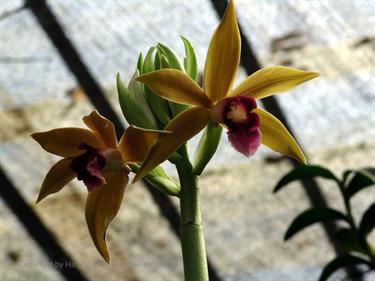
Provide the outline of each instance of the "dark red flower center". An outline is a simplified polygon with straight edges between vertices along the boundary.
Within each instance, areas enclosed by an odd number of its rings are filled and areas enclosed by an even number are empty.
[[[214,117],[217,121],[226,125],[228,129],[228,136],[229,140],[235,149],[248,157],[254,154],[258,148],[260,144],[259,117],[253,110],[257,107],[256,101],[252,98],[247,96],[238,96],[234,97],[229,97],[224,99],[217,104],[213,111]]]
[[[102,171],[106,164],[106,159],[102,152],[84,143],[79,146],[79,149],[86,150],[84,153],[76,157],[72,160],[71,167],[73,171],[77,173],[77,179],[83,181],[89,191],[91,191],[96,187],[100,186],[106,183],[106,181],[102,174]]]

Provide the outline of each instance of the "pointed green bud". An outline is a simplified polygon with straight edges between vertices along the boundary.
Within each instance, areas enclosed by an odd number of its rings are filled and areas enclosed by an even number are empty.
[[[179,197],[180,191],[180,186],[175,182],[173,180],[168,174],[161,166],[158,166],[155,168],[147,174],[144,178],[148,183],[160,191],[166,194]],[[130,164],[130,166],[135,174],[140,168],[138,165],[134,164]]]
[[[130,93],[128,89],[124,85],[120,78],[120,74],[118,72],[116,79],[118,95],[120,106],[124,116],[128,123],[136,126],[148,129],[158,129],[157,125],[154,118],[149,119],[146,115],[144,109],[140,103]]]
[[[137,63],[137,68],[139,72],[140,76],[142,74],[144,61],[142,52],[140,52]]]
[[[217,149],[220,142],[222,131],[222,127],[219,125],[215,126],[211,121],[206,128],[200,140],[194,156],[194,161],[193,170],[196,175],[200,175],[204,169],[215,153]]]
[[[181,38],[183,41],[185,49],[185,53],[186,57],[184,59],[184,65],[186,73],[194,80],[197,81],[198,75],[197,64],[197,60],[194,49],[189,40],[182,36],[181,37]]]
[[[166,68],[171,68],[171,67],[165,55],[162,55],[161,58],[161,66],[163,69]]]
[[[183,68],[178,58],[174,52],[171,49],[164,45],[160,43],[158,43],[157,47],[158,51],[164,54],[168,62],[169,62],[170,68],[174,69],[183,70]]]
[[[159,70],[162,69],[161,61],[161,57],[159,52],[158,51],[155,53],[154,62],[154,68],[155,70]]]
[[[151,89],[144,85],[144,91],[146,99],[154,115],[159,122],[160,123],[159,128],[162,129],[170,122],[170,111],[168,103],[169,102],[155,94]],[[155,47],[151,47],[148,52],[144,60],[143,69],[143,74],[154,71],[155,69],[153,58],[155,49]]]
[[[141,82],[139,82],[135,80],[139,75],[138,69],[136,69],[129,83],[128,88],[129,93],[143,109],[145,115],[151,122],[156,129],[157,127],[157,122],[150,108],[144,95],[143,88],[142,90]]]

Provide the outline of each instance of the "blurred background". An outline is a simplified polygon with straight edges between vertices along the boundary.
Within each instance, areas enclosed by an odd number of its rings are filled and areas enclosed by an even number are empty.
[[[135,69],[138,53],[160,42],[172,48],[182,59],[185,50],[179,35],[187,37],[195,47],[202,72],[209,40],[226,6],[226,1],[108,0],[56,0],[45,1],[0,0],[0,143],[1,191],[0,204],[0,280],[127,280],[148,281],[182,280],[183,272],[179,241],[172,228],[173,214],[169,207],[178,205],[176,200],[169,201],[140,183],[128,187],[122,209],[109,228],[108,237],[113,265],[107,266],[97,253],[89,237],[84,217],[85,187],[75,180],[61,192],[36,206],[34,202],[44,175],[56,159],[44,151],[29,137],[32,132],[67,126],[82,126],[81,118],[97,106],[104,115],[116,114],[125,125],[117,100],[114,77],[118,71],[127,83]],[[321,72],[322,76],[301,86],[289,93],[267,100],[261,105],[284,119],[313,164],[325,165],[340,175],[343,170],[375,165],[375,1],[351,1],[237,0],[237,11],[243,35],[243,53],[239,81],[259,67],[271,65],[282,65]],[[255,157],[246,159],[232,149],[224,133],[217,153],[201,178],[203,223],[213,280],[241,281],[245,280],[316,281],[323,265],[333,258],[338,250],[332,242],[329,228],[315,225],[287,242],[283,241],[284,231],[295,216],[312,205],[327,204],[342,209],[341,197],[329,181],[317,180],[313,186],[295,183],[277,195],[271,193],[279,178],[293,167],[291,162],[263,147]],[[359,193],[353,200],[355,214],[361,214],[375,198],[374,188]],[[340,271],[331,280],[375,280],[374,273],[359,279],[348,277],[346,271]],[[100,97],[102,92],[110,104],[103,103]],[[167,165],[171,175],[176,173]]]

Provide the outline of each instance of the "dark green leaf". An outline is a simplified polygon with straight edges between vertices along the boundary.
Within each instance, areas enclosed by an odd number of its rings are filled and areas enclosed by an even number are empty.
[[[341,256],[337,257],[330,262],[324,267],[322,272],[319,278],[319,281],[325,281],[335,272],[339,269],[350,265],[363,264],[370,266],[371,266],[369,262],[369,261],[359,257],[350,255],[344,255],[346,256]]]
[[[373,203],[365,212],[360,223],[359,230],[360,234],[362,237],[366,237],[375,227],[375,203]]]
[[[120,74],[117,74],[116,81],[117,85],[118,95],[120,106],[124,116],[128,123],[140,127],[150,129],[157,129],[156,125],[146,116],[144,110],[134,97],[131,96],[128,90],[124,85],[120,78]]]
[[[361,253],[366,254],[366,252],[361,245],[357,232],[349,228],[340,228],[335,234],[336,239],[337,239],[344,248],[345,250],[349,252],[353,251]]]
[[[363,189],[371,186],[375,184],[375,168],[363,168],[365,169],[357,170],[349,170],[344,173],[344,178],[346,175],[346,178],[344,182],[345,194],[346,198],[349,199],[358,192]]]
[[[340,212],[330,208],[313,208],[305,211],[296,217],[291,224],[285,234],[284,240],[288,240],[290,238],[298,232],[307,227],[315,223],[320,222],[324,222],[330,220],[341,220],[348,221],[345,215]]]
[[[323,167],[315,165],[302,165],[304,166],[299,166],[295,168],[290,172],[281,178],[275,187],[273,192],[278,192],[281,188],[295,180],[299,180],[310,177],[315,177],[317,176],[336,181],[338,183],[340,183],[338,179],[336,178],[334,174],[327,169]]]
[[[189,41],[185,37],[181,36],[182,39],[184,44],[185,50],[185,54],[186,56],[184,60],[184,66],[187,74],[195,81],[196,81],[198,76],[197,65],[197,61],[194,49]]]
[[[200,140],[194,156],[194,173],[198,175],[202,173],[204,169],[215,153],[220,142],[222,132],[222,128],[220,125],[216,126],[210,122],[206,128]]]

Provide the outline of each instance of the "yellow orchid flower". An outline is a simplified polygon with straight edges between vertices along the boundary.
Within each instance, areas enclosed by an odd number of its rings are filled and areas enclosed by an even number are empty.
[[[83,117],[83,121],[90,130],[86,129],[70,127],[55,129],[45,132],[33,133],[32,137],[47,151],[63,158],[52,166],[48,172],[43,182],[37,199],[37,203],[49,195],[59,191],[72,180],[76,178],[84,183],[88,190],[85,211],[86,220],[91,237],[97,249],[106,262],[110,263],[110,257],[106,242],[106,229],[116,215],[121,205],[124,195],[125,188],[128,182],[128,175],[131,170],[126,163],[141,162],[147,154],[149,149],[158,138],[168,133],[142,129],[131,126],[125,132],[118,144],[113,123],[94,111],[90,115]]]
[[[306,163],[305,156],[292,136],[278,119],[267,111],[257,108],[256,101],[274,94],[290,90],[304,82],[319,76],[317,72],[311,72],[279,66],[269,67],[260,70],[251,75],[233,90],[232,86],[240,61],[241,40],[235,10],[234,1],[230,1],[222,20],[212,36],[207,55],[204,71],[203,89],[187,75],[181,71],[172,69],[164,69],[142,75],[136,79],[144,83],[162,98],[178,103],[192,105],[192,107],[175,117],[164,130],[172,131],[172,134],[155,143],[151,149],[136,177],[135,181],[141,178],[154,167],[165,160],[180,146],[199,132],[211,121],[221,124],[228,128],[229,139],[235,149],[247,156],[252,155],[261,143],[276,151]]]

